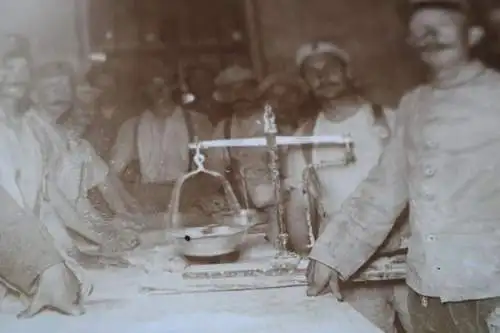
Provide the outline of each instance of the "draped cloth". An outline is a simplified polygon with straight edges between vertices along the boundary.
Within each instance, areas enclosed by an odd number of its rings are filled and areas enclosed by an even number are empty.
[[[65,226],[55,210],[55,206],[62,203],[54,202],[55,198],[49,198],[46,190],[48,174],[63,155],[66,148],[66,139],[53,122],[50,117],[40,110],[32,109],[23,116],[21,124],[22,128],[17,136],[18,144],[11,147],[10,151],[15,151],[10,153],[12,165],[1,173],[15,175],[18,191],[22,194],[23,202],[16,202],[19,206],[34,216],[28,218],[36,219],[41,228],[49,234],[54,249],[78,278],[80,282],[84,281],[84,269],[69,256],[70,252],[76,250]],[[46,244],[41,243],[39,249],[35,241],[30,247],[26,247],[20,256],[29,256],[27,249],[34,252],[41,252]],[[14,186],[5,189],[13,197],[11,193],[17,193]],[[82,294],[87,294],[90,289],[90,285],[86,283]],[[10,183],[6,177],[5,184]],[[7,154],[6,150],[2,155]]]
[[[52,237],[47,230],[34,215],[20,207],[4,188],[0,186],[0,206],[1,204],[0,217],[3,223],[0,223],[0,275],[6,284],[11,287],[28,295],[33,293],[32,287],[37,278],[48,268],[64,261],[61,255],[56,248]]]

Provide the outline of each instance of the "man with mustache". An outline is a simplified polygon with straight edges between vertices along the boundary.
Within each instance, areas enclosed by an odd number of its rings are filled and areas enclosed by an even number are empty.
[[[312,221],[320,224],[319,231],[325,228],[328,220],[335,217],[338,210],[345,201],[368,175],[377,162],[391,133],[389,124],[392,114],[380,106],[372,104],[362,97],[359,90],[354,84],[349,70],[350,62],[349,54],[330,42],[317,42],[303,45],[297,52],[296,59],[297,65],[320,107],[319,114],[299,129],[296,135],[313,135],[350,134],[355,142],[355,152],[356,160],[354,164],[319,167],[310,171],[315,174],[316,184],[303,184],[303,173],[310,164],[319,165],[341,159],[343,155],[343,148],[329,146],[297,148],[290,148],[287,163],[287,185],[291,187],[290,199],[287,205],[287,224],[292,246],[296,251],[306,254],[309,250],[309,236],[304,212],[306,203],[302,190],[311,190],[311,186],[318,186],[319,196],[315,198],[316,207],[311,207],[324,216],[315,216],[321,221]],[[406,287],[403,282],[381,281],[383,282],[361,284],[357,283],[343,284],[342,293],[345,300],[373,323],[385,332],[395,332],[395,318],[397,313],[407,330],[410,329],[405,297]],[[388,243],[372,260],[400,255],[402,235],[398,230]],[[315,296],[323,292],[312,285],[308,291],[308,295]],[[333,242],[342,241],[335,236],[330,240]],[[349,257],[349,250],[344,254]]]
[[[0,141],[2,145],[0,171],[1,175],[0,194],[2,206],[1,213],[2,221],[0,231],[0,279],[10,288],[29,298],[27,309],[21,313],[19,317],[31,317],[47,307],[57,309],[65,313],[77,315],[83,313],[82,300],[90,290],[90,286],[81,284],[80,268],[60,251],[59,245],[49,234],[45,224],[40,221],[40,205],[44,170],[42,153],[44,148],[38,138],[37,133],[29,116],[31,104],[29,96],[32,77],[32,65],[28,40],[19,36],[12,36],[11,40],[14,45],[3,57],[3,67],[5,74],[0,86],[2,117],[0,122],[2,137]]]
[[[457,0],[439,1],[413,0],[409,24],[411,40],[420,51],[421,58],[430,68],[430,80],[406,94],[401,101],[397,114],[395,133],[377,165],[370,173],[368,177],[344,203],[338,213],[332,216],[310,254],[313,263],[310,279],[311,288],[338,291],[339,281],[348,281],[373,255],[393,228],[395,219],[409,202],[411,236],[408,243],[407,268],[407,283],[410,288],[408,303],[414,332],[493,332],[488,325],[498,317],[500,301],[500,259],[499,198],[500,158],[499,106],[500,74],[487,68],[469,55],[472,47],[480,38],[483,30],[471,21],[467,4]],[[447,45],[443,49],[434,45]]]
[[[71,150],[69,137],[60,124],[69,116],[76,113],[85,113],[79,109],[75,94],[75,74],[71,65],[66,62],[52,62],[41,66],[37,72],[34,95],[37,104],[26,115],[30,121],[43,148],[42,154],[45,169],[44,180],[44,192],[45,200],[42,200],[40,215],[45,216],[44,221],[50,223],[50,227],[63,238],[66,233],[58,227],[62,225],[103,247],[107,247],[114,243],[116,247],[121,248],[115,243],[121,243],[126,249],[130,245],[123,245],[134,241],[137,237],[123,231],[123,235],[118,229],[112,232],[113,236],[98,232],[95,226],[89,225],[87,219],[77,215],[82,213],[76,203],[69,199],[66,186],[71,186],[71,182],[58,182],[60,165],[65,163]],[[93,175],[106,174],[107,168],[105,164],[92,161],[94,166]],[[101,191],[106,198],[110,191],[107,186],[102,186]],[[68,238],[65,246],[72,248],[72,243]],[[79,181],[82,177],[78,175],[72,181]],[[115,202],[112,197],[108,202]]]

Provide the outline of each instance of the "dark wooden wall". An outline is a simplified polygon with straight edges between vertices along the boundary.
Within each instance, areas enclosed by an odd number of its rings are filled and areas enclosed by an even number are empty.
[[[93,24],[95,28],[92,39],[95,44],[106,45],[103,31],[113,31],[113,40],[107,40],[108,48],[121,55],[122,65],[121,73],[136,71],[136,75],[145,75],[147,66],[156,63],[147,59],[159,57],[173,64],[180,58],[189,61],[203,60],[219,67],[235,62],[247,65],[251,63],[250,58],[262,54],[261,67],[265,73],[292,68],[295,51],[304,42],[319,39],[333,40],[351,54],[354,73],[368,91],[370,96],[378,102],[395,105],[402,93],[421,81],[423,67],[405,43],[406,25],[399,14],[400,4],[405,0],[189,0],[94,0]],[[248,37],[248,19],[254,20],[251,25],[255,28],[250,34],[252,41]],[[253,4],[254,18],[247,15],[249,2]],[[153,34],[157,42],[147,42],[147,36]],[[154,66],[150,66],[152,72],[158,71]]]
[[[393,105],[398,101],[402,93],[421,81],[423,67],[414,54],[405,44],[406,24],[402,20],[400,14],[403,0],[257,0],[259,8],[263,50],[270,71],[293,67],[295,51],[302,43],[317,39],[333,40],[350,53],[353,64],[353,72],[368,90],[371,97],[380,102]]]

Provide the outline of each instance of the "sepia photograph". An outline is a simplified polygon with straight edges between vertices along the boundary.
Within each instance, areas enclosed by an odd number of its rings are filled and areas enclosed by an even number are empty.
[[[0,333],[279,333],[500,333],[500,0],[0,0]]]

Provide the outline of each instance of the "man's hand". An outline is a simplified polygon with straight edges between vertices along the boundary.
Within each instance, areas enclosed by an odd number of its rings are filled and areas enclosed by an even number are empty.
[[[340,291],[338,274],[334,270],[327,266],[317,261],[311,259],[307,271],[307,279],[308,283],[307,296],[318,296],[323,295],[330,292],[336,297],[338,301],[344,301]]]

